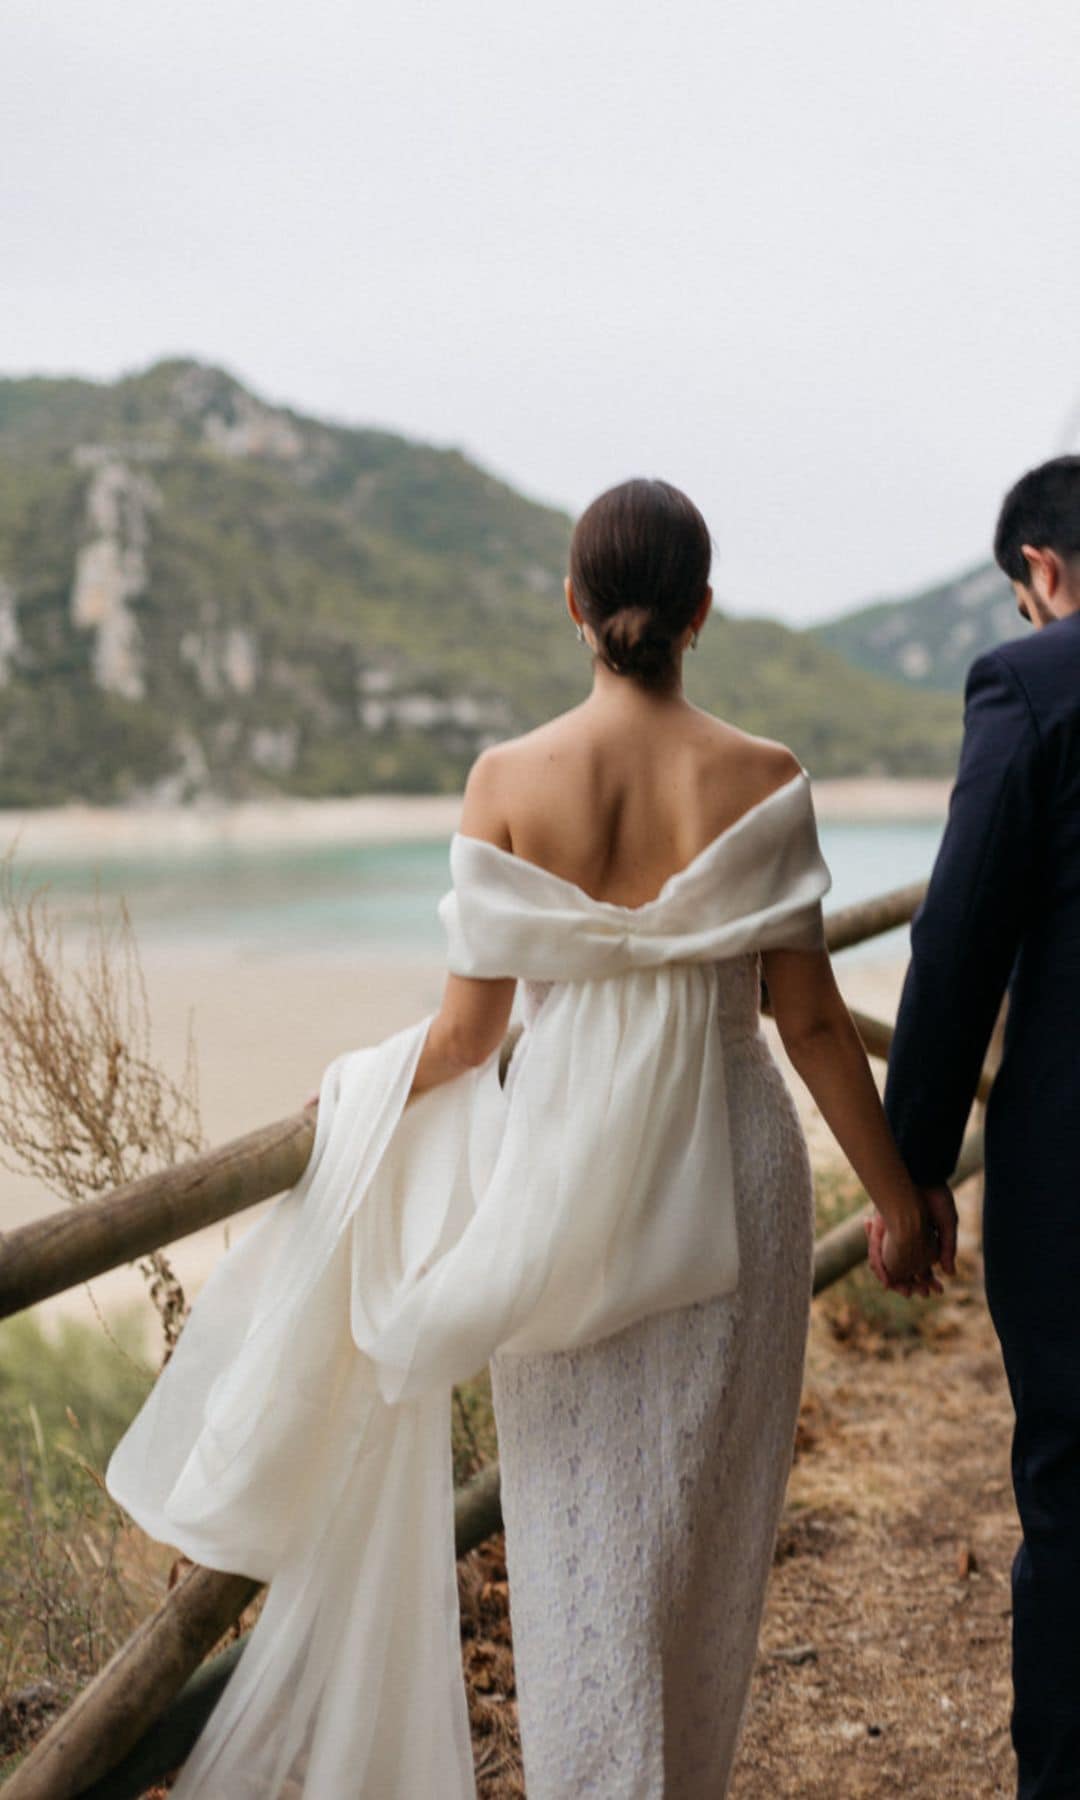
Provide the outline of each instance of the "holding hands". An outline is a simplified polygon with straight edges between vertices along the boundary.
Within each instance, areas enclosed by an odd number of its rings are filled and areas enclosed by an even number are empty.
[[[870,1266],[884,1287],[907,1296],[917,1293],[924,1297],[944,1291],[933,1271],[936,1263],[946,1275],[954,1275],[957,1237],[957,1214],[953,1194],[947,1185],[916,1189],[920,1208],[917,1214],[905,1213],[891,1223],[877,1211],[865,1220]]]
[[[948,1186],[921,1188],[914,1183],[889,1125],[861,1038],[837,986],[827,951],[771,950],[761,955],[772,1010],[789,1060],[806,1085],[877,1211],[866,1222],[868,1258],[883,1285],[906,1295],[942,1292],[934,1267],[955,1274],[956,1209]]]

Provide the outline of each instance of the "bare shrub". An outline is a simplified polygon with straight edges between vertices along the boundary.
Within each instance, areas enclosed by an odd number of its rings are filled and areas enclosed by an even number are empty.
[[[87,933],[82,970],[66,971],[63,928],[49,905],[47,883],[28,892],[15,876],[13,844],[0,861],[0,1165],[35,1178],[69,1203],[80,1204],[203,1149],[194,1040],[189,1018],[184,1070],[176,1082],[152,1058],[149,1005],[133,927],[125,900],[120,896],[112,918],[106,916],[97,882],[92,926]],[[163,1325],[167,1361],[189,1309],[181,1286],[166,1256],[159,1250],[137,1261]]]

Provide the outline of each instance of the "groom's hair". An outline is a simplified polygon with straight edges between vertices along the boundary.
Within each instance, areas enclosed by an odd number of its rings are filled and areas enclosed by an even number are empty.
[[[1065,455],[1047,461],[1023,475],[1007,493],[1001,507],[994,538],[994,559],[1011,580],[1027,585],[1030,580],[1030,570],[1021,545],[1053,550],[1066,561],[1080,557],[1080,455]]]

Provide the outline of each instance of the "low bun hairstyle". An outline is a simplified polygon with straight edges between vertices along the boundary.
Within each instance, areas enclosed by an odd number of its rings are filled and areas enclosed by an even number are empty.
[[[603,492],[583,511],[572,533],[569,561],[572,586],[580,611],[597,637],[601,660],[617,674],[634,677],[649,688],[666,686],[676,674],[675,640],[686,630],[703,597],[711,568],[711,538],[702,514],[684,492],[660,479],[632,478]]]

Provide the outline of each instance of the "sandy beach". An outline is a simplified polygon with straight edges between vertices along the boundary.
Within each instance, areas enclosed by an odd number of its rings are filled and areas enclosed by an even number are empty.
[[[0,854],[16,841],[18,855],[39,860],[190,851],[211,847],[255,848],[446,839],[459,823],[460,795],[362,795],[327,799],[276,798],[236,804],[202,802],[186,807],[137,806],[110,808],[75,804],[43,809],[0,809]],[[943,820],[951,784],[945,779],[898,780],[874,777],[814,781],[815,808],[822,821]]]

